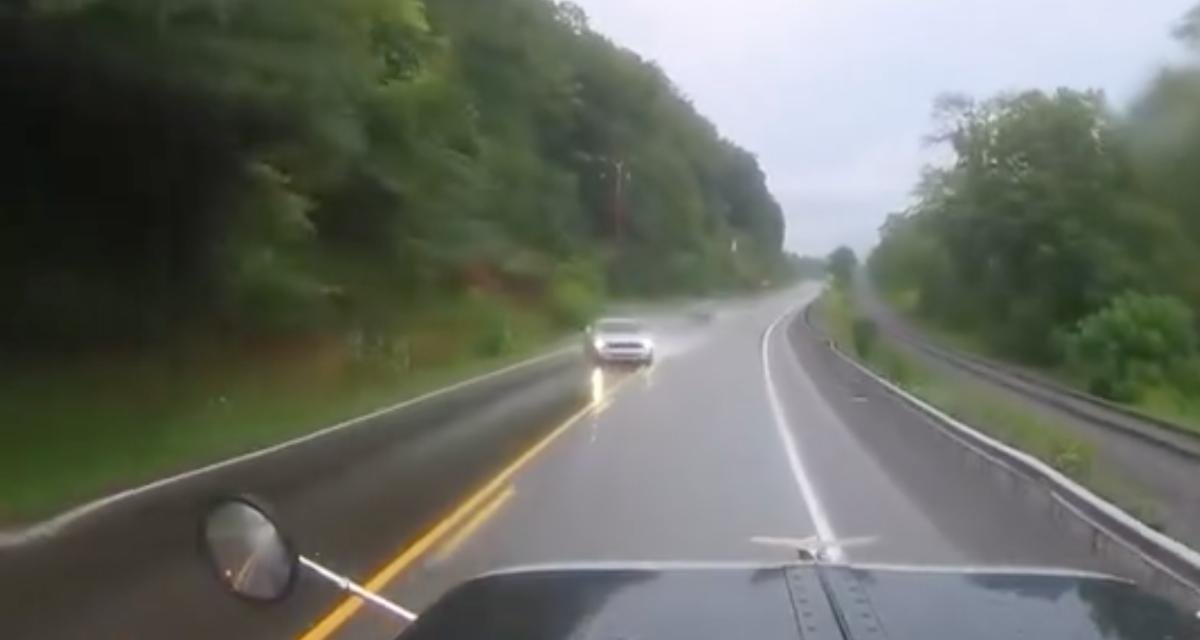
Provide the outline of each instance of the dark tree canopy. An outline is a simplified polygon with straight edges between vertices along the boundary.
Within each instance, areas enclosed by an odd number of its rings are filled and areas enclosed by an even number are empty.
[[[487,277],[535,288],[561,265],[617,292],[652,293],[753,285],[782,264],[783,216],[754,157],[728,141],[684,99],[659,68],[591,31],[579,6],[542,0],[82,0],[11,4],[0,10],[3,34],[0,116],[8,123],[0,175],[0,282],[10,299],[0,326],[8,342],[143,338],[196,323],[271,330],[322,327],[347,308],[361,308],[382,297],[399,306]]]

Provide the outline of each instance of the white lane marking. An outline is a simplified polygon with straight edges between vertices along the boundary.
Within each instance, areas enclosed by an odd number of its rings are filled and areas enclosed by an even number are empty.
[[[268,455],[360,424],[371,419],[423,402],[516,370],[569,353],[574,347],[565,347],[543,355],[468,379],[333,425],[307,435],[211,464],[110,495],[76,507],[52,518],[16,531],[0,531],[0,548],[20,546],[34,540],[51,536],[84,517],[117,503],[173,484]]]
[[[791,430],[772,375],[768,345],[775,330],[780,323],[794,315],[794,309],[778,317],[763,334],[761,349],[766,387],[776,428],[782,441],[789,465],[815,528],[817,536],[824,542],[831,542],[837,539],[824,508],[802,464],[796,440]],[[827,548],[829,560],[840,562],[844,560],[842,549],[838,546],[832,545]]]

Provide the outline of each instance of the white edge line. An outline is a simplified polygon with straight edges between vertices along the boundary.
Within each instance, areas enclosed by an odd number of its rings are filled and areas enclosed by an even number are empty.
[[[775,329],[783,321],[794,316],[796,309],[792,309],[779,317],[767,328],[763,335],[761,346],[765,384],[776,428],[781,439],[790,468],[815,527],[817,536],[824,542],[829,543],[837,539],[824,508],[803,466],[798,449],[798,444],[791,430],[772,375],[768,346]],[[829,559],[834,562],[841,562],[844,558],[842,550],[839,546],[831,545],[827,548]]]
[[[831,345],[833,352],[892,393],[922,410],[926,414],[970,439],[980,442],[1035,469],[1046,476],[1060,489],[1068,492],[1085,501],[1109,517],[1132,529],[1140,536],[1196,567],[1200,569],[1200,554],[1181,543],[1151,528],[1114,505],[1100,497],[1034,456],[1014,448],[987,435],[959,421],[880,376],[848,356],[835,346]],[[1094,522],[1080,513],[1070,505],[1060,501],[1079,516],[1103,531],[1111,538],[1163,572],[1186,584],[1192,583],[1128,544],[1099,523]],[[1004,464],[986,452],[980,451],[984,456],[997,463]]]
[[[0,531],[0,548],[19,546],[40,538],[50,537],[77,521],[97,511],[145,493],[151,492],[173,484],[262,457],[341,431],[386,414],[406,408],[510,372],[569,353],[575,348],[569,346],[468,379],[344,421],[297,438],[243,454],[106,496],[78,506],[51,518],[17,531]]]

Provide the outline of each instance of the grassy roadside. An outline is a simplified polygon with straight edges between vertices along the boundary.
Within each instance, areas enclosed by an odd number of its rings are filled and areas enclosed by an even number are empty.
[[[1152,526],[1157,526],[1157,509],[1153,500],[1145,493],[1097,461],[1094,445],[1069,429],[995,393],[985,386],[964,378],[951,376],[930,367],[874,329],[873,324],[860,318],[849,296],[837,288],[828,290],[821,298],[817,311],[827,332],[842,351],[852,356],[895,384],[960,420],[1008,444],[1033,455]]]
[[[407,311],[397,324],[371,328],[371,338],[353,334],[271,344],[194,344],[174,353],[107,354],[79,362],[0,367],[0,526],[14,526],[44,518],[75,504],[168,475],[301,436],[327,426],[520,361],[563,344],[570,331],[543,308],[492,299],[446,301],[432,309]],[[692,296],[664,300],[614,299],[604,306],[628,314],[663,312],[696,301]]]
[[[890,291],[881,293],[886,303],[903,318],[936,342],[965,353],[978,355],[1003,362],[1003,354],[996,354],[977,336],[935,325],[915,314],[916,291]],[[1190,397],[1165,386],[1144,388],[1138,402],[1128,403],[1117,403],[1148,415],[1171,422],[1200,433],[1200,398]],[[1085,381],[1060,368],[1047,369],[1043,367],[1036,372],[1054,381],[1080,391],[1087,392]]]
[[[319,428],[530,357],[565,335],[565,331],[537,310],[476,305],[471,308],[454,307],[417,315],[383,339],[367,339],[355,334],[295,343],[191,346],[185,352],[127,355],[109,354],[82,362],[0,369],[0,524],[15,524],[40,519],[82,501],[314,431]]]

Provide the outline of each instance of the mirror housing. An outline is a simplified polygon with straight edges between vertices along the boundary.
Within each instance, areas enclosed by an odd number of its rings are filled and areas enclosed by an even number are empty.
[[[228,591],[241,598],[260,603],[277,602],[290,595],[298,576],[300,567],[299,556],[266,507],[246,495],[218,500],[209,507],[200,523],[199,539],[201,550],[219,583]]]

